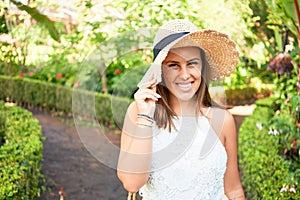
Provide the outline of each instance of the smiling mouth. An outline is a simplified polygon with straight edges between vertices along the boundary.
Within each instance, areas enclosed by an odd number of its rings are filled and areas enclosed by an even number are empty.
[[[177,83],[178,87],[182,90],[186,91],[191,89],[193,84],[193,82],[188,82],[190,83]]]

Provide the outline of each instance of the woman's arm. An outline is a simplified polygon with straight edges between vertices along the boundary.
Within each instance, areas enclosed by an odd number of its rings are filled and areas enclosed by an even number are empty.
[[[160,96],[156,92],[156,79],[153,79],[138,90],[134,95],[135,101],[131,103],[127,111],[124,122],[122,132],[120,150],[118,165],[117,174],[124,187],[128,192],[135,193],[146,183],[149,177],[150,172],[151,168],[152,142],[152,128],[150,125],[154,122],[148,118],[153,118],[155,109],[155,101],[157,101]],[[138,117],[138,114],[142,114],[150,117]]]
[[[240,179],[238,168],[237,149],[237,137],[236,128],[233,116],[227,111],[225,111],[223,128],[221,133],[224,137],[224,144],[227,154],[228,159],[227,162],[227,166],[224,178],[224,183],[225,193],[227,197],[231,200],[244,200],[245,198],[244,193]]]
[[[121,138],[121,148],[119,157],[118,168],[117,174],[125,189],[129,192],[135,193],[147,182],[149,175],[151,164],[152,140],[152,132],[151,127],[145,127],[135,125],[137,113],[135,102],[133,102],[129,107],[125,117]],[[139,136],[135,133],[142,133],[142,136]],[[146,121],[145,123],[150,123]]]

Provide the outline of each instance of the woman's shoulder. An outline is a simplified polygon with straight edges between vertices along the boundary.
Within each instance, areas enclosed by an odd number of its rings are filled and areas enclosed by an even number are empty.
[[[219,119],[217,120],[223,119],[220,121],[230,121],[234,120],[233,115],[225,108],[217,106],[211,106],[209,110],[208,117],[212,119]]]
[[[228,134],[235,132],[235,123],[233,115],[225,108],[219,107],[213,107],[210,109],[209,116],[209,120],[211,124],[214,129],[218,134],[218,135],[222,135],[224,138]]]

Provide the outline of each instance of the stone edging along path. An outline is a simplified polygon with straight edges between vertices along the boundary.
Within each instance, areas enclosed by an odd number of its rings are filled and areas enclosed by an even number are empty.
[[[119,200],[126,199],[127,192],[123,188],[116,175],[116,171],[102,164],[91,155],[82,144],[76,131],[75,127],[71,122],[69,124],[58,118],[53,117],[48,113],[38,111],[34,110],[30,110],[39,121],[42,127],[43,135],[46,139],[43,143],[44,147],[43,152],[42,170],[46,178],[46,191],[36,200],[56,200],[60,199],[59,193],[63,187],[64,195],[64,200]],[[244,118],[252,113],[255,107],[253,104],[248,106],[240,106],[229,109],[230,112],[234,115],[236,124],[238,129]],[[120,141],[118,135],[110,133],[107,135],[112,143],[118,146]],[[88,128],[91,132],[96,131],[95,128]]]

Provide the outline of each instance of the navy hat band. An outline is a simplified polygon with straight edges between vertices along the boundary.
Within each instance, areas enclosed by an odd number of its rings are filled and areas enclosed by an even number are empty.
[[[153,51],[154,59],[155,61],[155,59],[161,50],[167,46],[169,44],[179,38],[182,37],[187,34],[191,32],[179,32],[181,33],[177,33],[169,35],[168,36],[164,38],[154,46]]]

